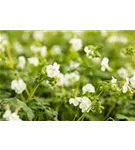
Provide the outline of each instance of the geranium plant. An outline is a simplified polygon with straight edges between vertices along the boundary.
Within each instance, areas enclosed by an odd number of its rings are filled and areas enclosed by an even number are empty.
[[[0,31],[0,120],[15,121],[45,121],[49,120],[58,121],[92,121],[125,120],[135,120],[135,71],[135,47],[134,43],[135,37],[133,33],[135,31]]]

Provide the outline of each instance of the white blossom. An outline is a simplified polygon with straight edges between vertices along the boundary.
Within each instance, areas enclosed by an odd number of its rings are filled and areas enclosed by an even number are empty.
[[[40,52],[40,47],[33,45],[31,45],[30,49],[33,53],[37,53]]]
[[[79,104],[78,98],[70,98],[69,101],[69,103],[75,105],[73,106],[78,106]]]
[[[135,72],[134,74],[130,79],[130,83],[132,88],[135,88]]]
[[[10,120],[11,116],[12,113],[10,109],[7,109],[3,115],[3,118],[7,120]]]
[[[18,54],[22,54],[24,52],[24,48],[23,47],[19,42],[15,42],[14,45],[14,46]]]
[[[57,85],[60,86],[68,86],[73,84],[77,82],[80,78],[79,74],[77,73],[79,72],[74,72],[67,74],[63,75],[61,72],[58,76],[58,78]]]
[[[42,31],[35,31],[33,34],[33,38],[36,40],[43,41],[44,39],[44,32]]]
[[[19,114],[18,116],[16,112],[15,112],[13,113],[12,113],[9,121],[22,121],[19,116]]]
[[[40,50],[40,54],[43,58],[44,57],[47,55],[47,48],[48,47],[44,46],[43,47],[42,46]]]
[[[51,49],[53,53],[53,54],[58,55],[62,54],[61,53],[61,47],[59,45],[55,45],[51,47],[53,48]]]
[[[126,79],[128,76],[127,70],[124,68],[120,68],[117,72],[120,77],[124,79]]]
[[[16,90],[14,91],[18,94],[20,94],[26,89],[26,85],[25,82],[21,79],[17,80],[13,80],[11,83],[11,89]]]
[[[108,44],[109,43],[120,43],[127,44],[128,42],[128,38],[124,36],[112,35],[107,39]]]
[[[72,61],[71,60],[69,67],[70,70],[73,70],[79,67],[80,65],[80,63]]]
[[[76,71],[69,74],[66,74],[65,77],[67,81],[67,86],[70,85],[71,85],[77,82],[78,80],[79,82],[80,77],[79,73]]]
[[[90,107],[92,103],[91,104],[91,100],[87,97],[85,97],[87,96],[83,97],[80,99],[80,103],[79,107],[82,111],[82,113],[86,111],[89,112],[90,111]]]
[[[106,70],[111,71],[111,67],[110,69],[108,62],[109,64],[109,59],[106,57],[104,57],[101,63],[101,71],[105,71]]]
[[[26,62],[26,60],[24,56],[21,56],[19,57],[18,68],[23,69],[24,69]]]
[[[51,78],[59,77],[60,71],[59,72],[60,65],[55,62],[53,65],[48,65],[46,68],[47,76]]]
[[[130,89],[129,84],[129,78],[127,77],[125,82],[122,88],[122,92],[125,93],[129,90],[127,89]]]
[[[83,86],[82,90],[84,95],[86,93],[88,92],[91,93],[95,93],[95,87],[91,84],[85,84],[87,85]]]
[[[61,86],[68,85],[68,82],[65,76],[65,74],[64,76],[61,72],[58,77],[58,80],[56,84],[58,85],[56,86]]]
[[[85,52],[87,57],[90,59],[93,57],[94,51],[94,50],[89,49],[87,45],[84,49],[84,53]]]
[[[30,57],[29,59],[28,57],[28,62],[33,65],[36,66],[40,65],[39,64],[39,59],[36,57]]]
[[[7,109],[3,115],[3,118],[7,120],[8,121],[22,121],[19,116],[18,116],[16,112],[12,113],[10,109]]]
[[[82,49],[83,43],[82,45],[82,40],[78,38],[72,38],[69,42],[72,46],[72,48],[76,51],[78,51]]]
[[[92,103],[90,99],[88,97],[84,96],[85,97],[79,97],[71,98],[69,99],[69,103],[75,105],[73,106],[78,106],[79,104],[79,108],[80,108],[83,114],[85,111],[89,112],[90,111],[90,107]]]
[[[101,30],[101,35],[102,37],[106,37],[108,34],[106,30]]]

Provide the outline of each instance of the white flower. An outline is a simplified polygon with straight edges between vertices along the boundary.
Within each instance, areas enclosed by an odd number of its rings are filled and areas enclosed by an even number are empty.
[[[111,87],[112,85],[112,88],[116,88],[119,92],[119,87],[118,89],[116,82],[117,84],[117,79],[112,76],[111,85],[112,83]]]
[[[77,82],[80,78],[79,74],[77,73],[79,72],[71,72],[73,73],[63,75],[61,72],[57,77],[58,77],[57,85],[60,86],[64,86],[62,85],[68,86],[73,84]]]
[[[28,58],[28,62],[33,65],[36,66],[40,65],[39,64],[39,61],[37,57],[30,57],[32,58]]]
[[[20,80],[13,80],[11,83],[11,89],[16,90],[14,91],[18,94],[20,94],[26,89],[26,85],[22,79],[18,79]]]
[[[10,109],[7,109],[3,115],[3,118],[7,120],[10,120],[11,116],[12,113]]]
[[[109,64],[109,59],[106,57],[104,57],[101,63],[101,71],[105,71],[106,70],[111,71],[111,67],[110,69],[108,62]]]
[[[79,105],[80,110],[81,108],[82,113],[86,111],[89,112],[90,111],[90,107],[92,103],[90,99],[88,97],[84,96],[85,97],[81,97],[71,98],[69,99],[69,103],[75,105],[73,106],[78,106]]]
[[[128,42],[128,38],[124,36],[112,35],[107,39],[108,44],[109,43],[120,43],[127,44]]]
[[[52,50],[53,54],[57,55],[61,54],[61,47],[58,45],[54,45],[53,47],[52,45]]]
[[[126,79],[127,76],[128,78],[128,74],[126,69],[124,68],[120,68],[117,72],[120,77],[124,79]]]
[[[90,59],[93,57],[94,51],[94,50],[89,49],[87,45],[84,49],[84,53],[85,52],[87,57]]]
[[[64,75],[66,76],[65,77],[67,81],[67,86],[70,85],[71,85],[77,82],[78,80],[79,82],[80,77],[78,72],[73,72],[69,74]]]
[[[69,67],[70,71],[71,70],[78,68],[80,65],[80,63],[72,61],[71,60]]]
[[[44,57],[47,55],[47,47],[45,45],[41,47],[39,47],[34,45],[33,44],[30,48],[33,53],[40,53],[41,56]]]
[[[88,92],[91,93],[95,93],[95,87],[91,84],[85,84],[87,85],[83,86],[82,90],[84,95],[86,93]]]
[[[23,69],[24,69],[26,62],[26,60],[24,56],[20,56],[19,59],[18,68]]]
[[[43,58],[44,57],[47,55],[47,48],[48,47],[44,46],[43,47],[42,46],[40,50],[40,54]]]
[[[58,77],[57,86],[69,85],[68,84],[68,82],[65,76],[65,74],[64,76],[61,72]]]
[[[35,31],[33,34],[33,38],[36,40],[43,41],[44,39],[44,32],[42,31]]]
[[[89,112],[90,111],[90,107],[92,103],[91,104],[91,100],[87,97],[83,97],[80,99],[80,103],[79,107],[82,111],[82,113],[86,111]]]
[[[9,121],[22,121],[18,115],[17,115],[15,111],[14,113],[12,113],[9,119]]]
[[[8,121],[22,121],[19,116],[18,116],[16,112],[12,113],[10,109],[7,109],[3,115],[3,118],[7,120]]]
[[[59,72],[60,65],[55,62],[53,65],[48,65],[46,69],[47,73],[47,76],[51,78],[58,77],[59,77],[60,71]]]
[[[72,47],[75,51],[79,51],[82,47],[83,45],[82,44],[82,40],[78,38],[72,38],[69,42],[72,46]]]
[[[106,30],[101,30],[101,36],[106,37],[108,34]]]
[[[40,52],[40,47],[34,46],[36,45],[32,45],[30,48],[33,53],[37,53]]]
[[[69,101],[69,103],[75,105],[73,106],[78,106],[79,104],[78,98],[70,98]]]
[[[112,76],[111,84],[112,83],[113,84],[117,83],[117,79]]]
[[[127,76],[126,81],[122,88],[122,92],[125,93],[129,90],[128,89],[130,90],[129,83],[129,78]]]
[[[15,41],[14,46],[18,54],[20,54],[24,52],[24,49],[20,43],[16,42]]]
[[[130,83],[132,88],[135,88],[135,72],[134,74],[130,79]]]

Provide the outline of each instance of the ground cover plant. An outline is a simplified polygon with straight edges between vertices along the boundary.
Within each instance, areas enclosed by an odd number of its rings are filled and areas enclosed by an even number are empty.
[[[73,121],[109,121],[126,120],[128,121],[135,120],[135,39],[135,31],[0,31],[0,120],[7,121]]]

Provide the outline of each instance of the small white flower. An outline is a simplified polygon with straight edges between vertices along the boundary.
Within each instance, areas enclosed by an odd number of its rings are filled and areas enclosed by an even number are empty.
[[[60,65],[55,62],[53,65],[49,65],[46,67],[47,75],[47,76],[51,78],[58,77],[59,77],[60,71],[59,72]]]
[[[130,83],[132,88],[135,88],[135,72],[134,74],[130,79]]]
[[[120,68],[117,72],[120,77],[124,79],[126,79],[128,76],[127,70],[124,68]]]
[[[24,48],[23,47],[19,42],[15,42],[14,45],[14,46],[18,54],[22,54],[24,52]]]
[[[69,67],[70,71],[71,70],[78,68],[80,65],[80,63],[72,61],[71,60]]]
[[[47,48],[48,47],[44,46],[43,47],[42,46],[40,50],[40,54],[43,58],[44,57],[47,55]]]
[[[65,76],[65,74],[64,76],[61,72],[58,77],[57,86],[61,86],[68,85],[68,82]]]
[[[82,113],[86,111],[89,112],[90,111],[90,107],[92,103],[91,104],[91,100],[87,97],[83,97],[80,99],[80,103],[79,107],[82,111]]]
[[[106,57],[104,57],[101,63],[101,71],[105,71],[106,70],[111,71],[111,67],[110,69],[108,62],[109,64],[109,59]]]
[[[43,41],[44,39],[44,32],[42,31],[35,31],[33,34],[33,38],[36,40]]]
[[[82,90],[84,95],[86,93],[88,92],[91,93],[95,93],[95,87],[91,84],[85,84],[87,85],[83,86]]]
[[[26,60],[24,56],[21,56],[19,57],[18,68],[23,69],[24,69],[26,62]]]
[[[26,89],[26,85],[25,82],[21,79],[17,80],[13,80],[11,83],[11,89],[16,90],[14,91],[18,94],[20,94]]]
[[[108,44],[109,43],[120,43],[127,44],[128,42],[128,38],[124,36],[112,35],[107,39]]]
[[[52,45],[52,50],[53,54],[57,55],[61,54],[61,47],[58,45],[54,45],[53,47]]]
[[[90,59],[93,57],[94,51],[94,50],[89,49],[87,45],[84,49],[84,53],[85,52],[87,57]]]
[[[9,119],[9,121],[22,121],[19,116],[19,114],[18,116],[16,112],[15,112],[13,113],[12,113]]]
[[[70,98],[69,101],[69,103],[75,105],[73,106],[78,106],[79,104],[78,98]]]
[[[101,36],[106,37],[108,34],[106,30],[101,30]]]
[[[125,93],[129,90],[128,89],[130,90],[129,83],[129,78],[127,76],[126,81],[122,88],[122,92]]]
[[[7,109],[3,115],[3,118],[7,120],[11,120],[10,119],[12,113],[10,109]]]
[[[28,58],[28,62],[33,65],[36,66],[40,65],[39,64],[39,59],[36,57],[30,57],[32,58]]]
[[[112,76],[111,84],[112,82],[112,84],[116,84],[117,83],[117,79]]]
[[[72,38],[69,42],[72,46],[72,48],[76,51],[82,50],[81,49],[83,45],[82,44],[82,40],[78,38]]]
[[[30,49],[33,53],[37,53],[40,52],[40,47],[38,47],[34,45],[33,44],[30,48]]]
[[[80,77],[78,72],[73,72],[69,74],[64,75],[66,76],[65,77],[67,81],[67,86],[70,85],[71,85],[77,82],[78,80],[79,82]]]

